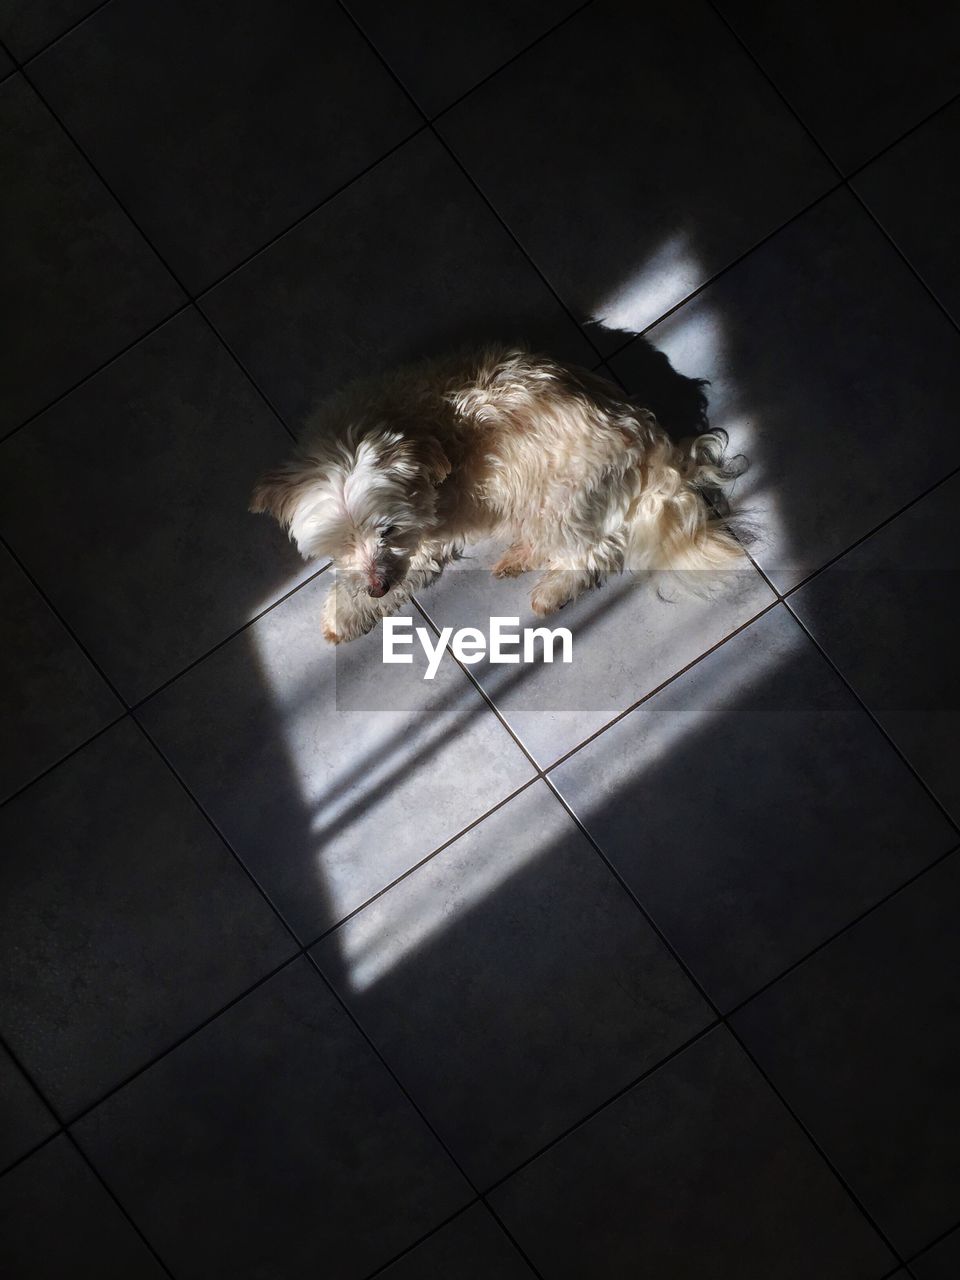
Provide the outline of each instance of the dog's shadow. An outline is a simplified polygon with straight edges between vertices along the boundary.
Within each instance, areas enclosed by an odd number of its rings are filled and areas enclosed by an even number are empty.
[[[631,386],[627,396],[631,402],[652,411],[672,439],[677,441],[709,430],[707,387],[710,383],[706,378],[686,376],[675,369],[666,354],[655,347],[646,337],[604,327],[604,333],[621,338],[623,346],[630,345],[631,357]],[[618,381],[606,364],[599,369],[604,375]]]

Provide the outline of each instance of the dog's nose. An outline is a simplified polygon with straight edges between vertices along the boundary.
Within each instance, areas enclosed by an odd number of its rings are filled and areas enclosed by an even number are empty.
[[[369,595],[374,598],[379,598],[385,595],[388,590],[388,584],[385,579],[379,578],[375,578],[370,580],[367,590]]]

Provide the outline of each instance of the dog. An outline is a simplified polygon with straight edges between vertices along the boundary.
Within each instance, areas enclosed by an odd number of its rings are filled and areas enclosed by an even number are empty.
[[[294,457],[257,483],[250,510],[271,513],[288,532],[304,558],[330,557],[339,572],[322,609],[322,633],[333,644],[358,638],[432,582],[472,539],[494,536],[510,543],[492,572],[500,578],[541,570],[530,599],[535,614],[550,615],[610,575],[625,570],[680,570],[687,579],[744,565],[745,552],[721,506],[724,486],[744,469],[743,459],[726,460],[724,433],[707,431],[674,443],[651,411],[631,403],[615,385],[595,373],[522,349],[501,347],[424,362],[336,395],[317,409]]]

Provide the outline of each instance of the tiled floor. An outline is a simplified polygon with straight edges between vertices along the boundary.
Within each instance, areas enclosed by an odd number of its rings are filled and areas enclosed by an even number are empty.
[[[0,397],[0,505],[4,738],[0,758],[0,1274],[22,1280],[75,1275],[81,1258],[98,1277],[386,1280],[615,1280],[645,1274],[671,1280],[953,1280],[960,1260],[960,742],[957,380],[960,32],[955,5],[836,4],[628,3],[244,0],[226,11],[212,0],[0,0],[0,254],[7,326]],[[327,571],[302,564],[274,527],[244,510],[257,471],[281,456],[317,398],[350,377],[476,339],[519,338],[611,373],[682,435],[698,426],[698,378],[709,378],[709,416],[753,462],[739,490],[760,528],[751,567],[719,600],[662,600],[646,585],[613,583],[563,615],[576,637],[572,668],[458,667],[383,667],[378,635],[336,652],[318,636]],[[523,584],[492,582],[481,546],[412,610],[424,629],[524,612]]]

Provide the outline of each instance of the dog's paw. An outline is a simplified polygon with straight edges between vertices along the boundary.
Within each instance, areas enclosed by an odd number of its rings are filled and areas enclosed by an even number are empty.
[[[531,594],[531,606],[534,613],[539,616],[547,616],[558,611],[571,601],[572,597],[568,587],[562,583],[546,581],[537,585]]]
[[[511,546],[491,569],[492,576],[499,579],[517,577],[529,570],[531,566],[527,549],[521,546]]]

